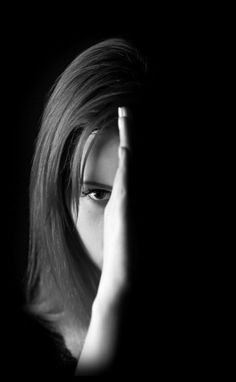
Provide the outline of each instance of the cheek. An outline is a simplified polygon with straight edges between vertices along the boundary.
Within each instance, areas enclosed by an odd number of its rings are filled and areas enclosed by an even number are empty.
[[[77,220],[77,229],[81,239],[89,256],[100,269],[102,268],[103,254],[103,233],[104,213],[103,209],[98,207],[93,207],[92,202],[84,198],[82,198],[80,203],[78,219]]]

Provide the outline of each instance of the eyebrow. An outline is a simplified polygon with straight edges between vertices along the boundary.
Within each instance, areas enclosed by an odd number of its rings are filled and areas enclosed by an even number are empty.
[[[110,191],[112,191],[112,186],[102,183],[93,181],[85,181],[84,180],[83,185],[89,186],[93,186],[106,189]]]

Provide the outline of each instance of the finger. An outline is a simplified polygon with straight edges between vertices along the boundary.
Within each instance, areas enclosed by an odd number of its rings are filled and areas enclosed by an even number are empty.
[[[127,195],[128,181],[129,155],[129,151],[128,149],[124,147],[120,147],[119,150],[119,163],[115,176],[113,184],[113,187],[109,203],[113,201],[117,202],[123,200]]]
[[[119,107],[118,110],[118,124],[120,140],[120,148],[125,148],[131,151],[131,142],[130,138],[131,132],[131,114],[128,108],[126,107]],[[120,151],[119,149],[119,153],[120,155]]]
[[[131,118],[130,112],[127,107],[118,107],[118,124],[120,140],[120,143],[118,151],[119,158],[119,162],[113,184],[113,188],[109,204],[111,204],[113,200],[122,198],[126,195],[127,191],[128,165],[130,150],[129,130],[130,126]]]
[[[118,107],[118,124],[120,140],[120,144],[118,152],[119,156],[119,164],[116,178],[114,183],[120,191],[124,191],[121,193],[123,194],[127,192],[128,182],[128,175],[130,164],[130,156],[132,153],[131,136],[132,138],[132,124],[133,122],[131,113],[128,107]]]

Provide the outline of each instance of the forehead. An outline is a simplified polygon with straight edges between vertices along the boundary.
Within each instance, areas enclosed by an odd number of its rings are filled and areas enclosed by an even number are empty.
[[[85,167],[84,172],[84,181],[96,182],[106,184],[112,186],[114,179],[115,174],[118,166],[118,154],[119,138],[118,129],[115,127],[110,127],[112,128],[106,129],[97,136],[95,138],[95,141],[89,154],[87,158]],[[84,154],[85,156],[91,142],[92,136],[86,143],[84,150]]]

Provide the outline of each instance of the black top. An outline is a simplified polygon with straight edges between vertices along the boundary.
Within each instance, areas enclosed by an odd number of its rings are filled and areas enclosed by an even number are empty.
[[[17,312],[14,317],[15,321],[15,326],[11,325],[12,330],[8,333],[3,333],[3,340],[6,351],[4,353],[4,361],[2,364],[4,370],[6,369],[7,374],[37,376],[69,376],[73,376],[75,372],[77,361],[65,347],[60,336],[53,333],[33,317],[23,312]]]

